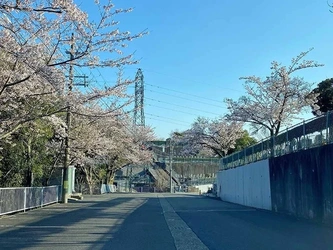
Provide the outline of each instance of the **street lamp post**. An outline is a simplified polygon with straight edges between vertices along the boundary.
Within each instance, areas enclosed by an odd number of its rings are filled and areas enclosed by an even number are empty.
[[[172,163],[173,153],[172,144],[172,140],[173,139],[169,138],[165,141],[169,141],[169,158],[170,172],[169,170],[170,176],[170,193],[173,193],[172,188],[173,188],[172,179]]]

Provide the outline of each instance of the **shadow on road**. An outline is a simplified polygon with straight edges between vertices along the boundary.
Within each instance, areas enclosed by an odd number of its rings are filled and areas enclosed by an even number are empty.
[[[51,250],[64,249],[68,250],[75,249],[89,249],[94,250],[103,249],[134,249],[138,250],[157,249],[175,249],[174,242],[164,218],[163,212],[156,194],[113,194],[109,195],[90,197],[83,201],[71,202],[68,204],[58,204],[13,215],[14,216],[6,216],[0,219],[0,249],[18,250],[19,249],[53,249]]]
[[[166,197],[177,213],[209,249],[213,250],[228,249],[243,249],[252,250],[267,249],[274,250],[287,249],[294,250],[333,249],[333,228],[330,226],[296,218],[292,216],[281,214],[259,209],[256,209],[205,197],[198,197],[194,199],[188,199],[180,197]]]
[[[63,204],[58,204],[39,209],[34,210],[24,214],[19,214],[0,219],[1,228],[0,231],[0,239],[1,249],[81,249],[95,249],[99,246],[104,245],[109,239],[118,229],[121,224],[119,220],[124,220],[128,214],[126,208],[130,213],[132,208],[130,204],[134,197],[118,197],[120,198],[109,199],[100,201],[96,198],[92,201],[80,201],[79,203]],[[117,207],[122,207],[122,213],[117,212]]]
[[[49,249],[56,250],[61,249],[96,250],[119,249],[152,250],[166,249],[171,250],[176,249],[174,239],[166,222],[159,198],[156,194],[113,194],[109,195],[91,197],[87,200],[66,204],[59,204],[0,219],[0,249]],[[210,249],[268,249],[272,250],[285,249],[301,250],[312,249],[332,249],[333,243],[333,232],[332,228],[297,219],[293,217],[255,209],[200,196],[177,194],[158,194],[162,199],[166,199],[173,209],[164,213],[176,213],[188,226],[187,230],[192,230],[197,237]]]
[[[171,250],[176,249],[174,243],[174,242],[164,218],[163,211],[159,203],[159,199],[155,196],[148,199],[146,203],[141,206],[128,216],[122,224],[114,234],[114,238],[110,241],[102,248],[103,250],[116,249],[122,249],[145,250],[152,249],[157,250],[159,249],[164,250],[164,249]]]

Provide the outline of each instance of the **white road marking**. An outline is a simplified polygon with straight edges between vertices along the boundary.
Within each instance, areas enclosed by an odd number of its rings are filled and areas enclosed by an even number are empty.
[[[158,198],[163,210],[164,216],[170,231],[174,239],[175,247],[176,245],[177,250],[208,250],[208,248],[178,215],[174,210],[167,200],[163,196]]]

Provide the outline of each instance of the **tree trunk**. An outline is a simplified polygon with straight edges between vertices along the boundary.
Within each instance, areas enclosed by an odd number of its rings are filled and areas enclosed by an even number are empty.
[[[88,183],[89,189],[89,194],[92,195],[93,195],[93,185],[90,183]]]
[[[32,153],[31,147],[32,141],[29,137],[26,143],[26,155],[27,173],[27,186],[32,188],[34,180],[33,178],[32,163],[32,156],[31,151]]]
[[[105,184],[113,184],[114,179],[115,175],[115,171],[114,167],[110,166],[107,169],[106,177],[107,179],[106,181],[108,182]]]
[[[93,195],[93,183],[94,185],[93,177],[92,168],[89,166],[85,167],[84,166],[83,170],[85,174],[86,180],[89,190],[89,194],[92,195]]]
[[[44,186],[48,186],[49,184],[50,179],[56,168],[56,166],[58,163],[58,162],[60,159],[61,154],[59,153],[58,153],[56,158],[50,170],[48,175],[44,181],[44,185],[43,183]]]

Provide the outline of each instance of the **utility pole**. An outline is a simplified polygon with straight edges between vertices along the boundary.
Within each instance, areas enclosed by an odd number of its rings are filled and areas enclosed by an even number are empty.
[[[173,155],[172,142],[171,144],[172,139],[170,137],[169,144],[169,157],[170,173],[170,193],[173,193],[172,176],[172,162],[173,158],[172,160]]]
[[[64,164],[63,168],[62,189],[62,202],[64,203],[68,203],[69,191],[69,182],[68,170],[70,162],[70,140],[69,136],[71,124],[71,117],[72,115],[71,110],[71,106],[69,102],[67,102],[66,117],[66,123],[67,129],[66,127],[65,147]],[[75,84],[75,86],[82,86],[86,87],[87,83],[86,79],[89,77],[85,75],[81,76],[75,76],[73,71],[74,49],[74,33],[71,34],[70,45],[70,51],[66,52],[70,55],[69,70],[69,76],[68,91],[67,95],[70,96],[74,85],[74,79],[77,78],[82,78],[84,82],[83,84]]]
[[[68,203],[68,191],[69,187],[68,178],[68,170],[70,158],[70,142],[69,135],[71,123],[71,107],[68,101],[67,103],[66,118],[66,124],[67,126],[66,130],[65,145],[65,153],[64,160],[63,173],[62,194],[62,202],[64,203]],[[70,59],[69,74],[68,95],[70,95],[72,91],[73,85],[74,76],[73,73],[73,64],[72,60],[74,59],[74,36],[73,32],[71,38],[70,42],[71,44],[69,53],[70,55]]]

